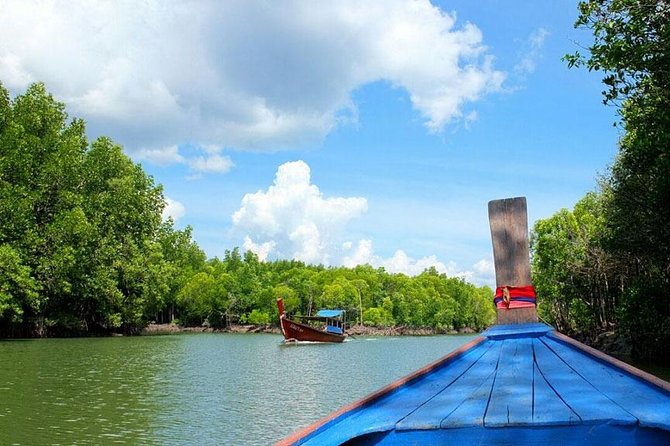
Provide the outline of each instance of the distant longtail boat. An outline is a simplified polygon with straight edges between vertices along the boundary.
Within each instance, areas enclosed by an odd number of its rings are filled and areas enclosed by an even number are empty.
[[[339,343],[343,342],[346,337],[344,330],[344,316],[345,312],[342,310],[319,310],[315,316],[305,316],[299,317],[300,321],[288,319],[284,312],[283,300],[278,297],[277,302],[279,312],[280,326],[286,342],[324,342]]]
[[[278,442],[277,446],[381,445],[562,445],[670,445],[670,383],[653,376],[582,344],[538,322],[534,290],[531,284],[526,206],[525,197],[489,202],[489,215],[493,244],[497,287],[494,299],[497,309],[498,323],[467,344],[437,361],[326,417]]]

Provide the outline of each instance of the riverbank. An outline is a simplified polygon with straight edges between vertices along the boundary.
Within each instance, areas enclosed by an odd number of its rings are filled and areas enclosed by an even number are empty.
[[[591,339],[583,338],[579,340],[601,351],[642,369],[670,382],[670,368],[666,365],[635,361],[630,356],[630,343],[623,337],[611,331],[599,335]],[[207,327],[185,327],[172,324],[150,324],[142,331],[142,335],[164,335],[186,333],[262,333],[281,334],[279,327],[270,325],[261,326],[251,325],[233,325],[228,328],[222,329]],[[376,327],[355,325],[346,330],[352,337],[363,336],[377,336],[381,337],[392,336],[428,336],[448,334],[453,335],[474,334],[478,332],[470,328],[448,331],[440,331],[428,328],[416,328],[399,326],[395,327]]]
[[[266,333],[281,334],[279,327],[271,325],[232,325],[226,328],[198,327],[186,327],[173,324],[149,324],[142,332],[143,335],[151,335],[185,333]],[[378,327],[355,325],[347,329],[347,333],[353,336],[428,336],[442,334],[456,335],[461,334],[473,334],[477,331],[467,327],[459,330],[437,330],[429,328],[417,328],[400,326],[394,327]]]
[[[271,324],[266,325],[234,324],[226,328],[215,328],[203,326],[197,327],[182,326],[174,324],[150,324],[142,331],[141,335],[157,335],[187,333],[262,333],[281,334],[280,328]],[[347,329],[347,333],[352,336],[420,336],[477,334],[478,332],[468,327],[457,330],[439,330],[431,328],[421,328],[401,326],[381,327],[354,325]],[[614,331],[610,331],[591,338],[575,336],[576,339],[586,344],[612,356],[630,361],[631,351],[629,342]]]
[[[265,326],[247,325],[232,325],[226,328],[215,328],[203,326],[199,327],[194,327],[182,326],[174,324],[150,324],[142,330],[142,335],[176,334],[179,333],[271,333],[280,334],[280,328],[269,325]]]

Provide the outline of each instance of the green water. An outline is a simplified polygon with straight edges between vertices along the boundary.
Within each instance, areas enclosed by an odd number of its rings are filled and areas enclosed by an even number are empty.
[[[193,334],[168,336],[0,341],[0,445],[81,445],[85,444],[174,445],[194,444],[267,445],[335,410],[442,356],[473,338],[468,336],[358,338],[339,345],[282,345],[280,335]]]

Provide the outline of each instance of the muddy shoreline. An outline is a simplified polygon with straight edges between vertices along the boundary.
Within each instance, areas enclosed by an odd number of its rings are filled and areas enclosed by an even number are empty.
[[[271,325],[262,326],[252,325],[233,325],[227,328],[195,327],[186,327],[173,324],[149,324],[142,332],[143,335],[175,334],[180,333],[264,333],[281,334],[279,327]],[[426,328],[416,328],[399,326],[397,327],[376,327],[355,325],[347,329],[347,333],[353,336],[428,336],[442,334],[456,335],[461,334],[474,334],[478,332],[470,328],[464,328],[458,331],[454,330],[449,331]]]
[[[580,341],[614,357],[629,363],[670,381],[670,368],[664,365],[645,363],[639,363],[630,357],[630,343],[623,337],[613,331],[609,331],[594,337],[586,337],[574,336]],[[184,327],[173,324],[150,324],[140,334],[145,335],[173,335],[185,333],[268,333],[282,335],[278,326],[234,325],[225,329],[216,329],[209,327]],[[475,330],[468,328],[457,331],[440,331],[428,328],[394,327],[373,327],[356,325],[349,328],[346,332],[354,338],[358,337],[393,336],[412,336],[455,335],[478,334]]]
[[[233,325],[227,328],[197,327],[189,327],[172,324],[150,324],[140,334],[145,335],[160,335],[186,333],[262,333],[281,334],[280,328],[271,324],[262,326],[254,325]],[[477,334],[478,332],[470,328],[465,328],[458,330],[437,330],[429,328],[420,328],[400,326],[392,327],[379,327],[355,325],[347,329],[347,333],[353,337],[360,336],[415,336],[454,335]],[[576,336],[575,338],[584,343],[608,354],[621,359],[630,358],[630,343],[614,332],[607,332],[593,338]]]

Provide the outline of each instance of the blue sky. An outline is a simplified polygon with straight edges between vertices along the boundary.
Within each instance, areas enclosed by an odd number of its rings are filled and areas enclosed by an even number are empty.
[[[591,189],[616,154],[615,110],[601,104],[600,74],[567,68],[561,57],[591,41],[587,31],[575,30],[576,2],[491,1],[279,2],[162,2],[57,3],[7,0],[0,10],[0,79],[14,96],[33,81],[43,81],[57,98],[65,102],[71,115],[86,119],[90,136],[110,135],[163,186],[177,227],[192,226],[197,243],[212,257],[236,246],[254,250],[263,258],[292,258],[333,265],[366,263],[413,275],[429,265],[480,284],[494,284],[486,202],[495,198],[527,196],[530,224],[578,201]]]

